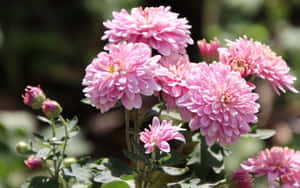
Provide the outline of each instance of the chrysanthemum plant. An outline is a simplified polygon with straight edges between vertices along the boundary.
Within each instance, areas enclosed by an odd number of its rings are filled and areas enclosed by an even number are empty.
[[[52,137],[48,138],[35,133],[35,141],[28,145],[22,141],[17,147],[19,152],[30,155],[25,164],[33,170],[44,168],[48,170],[49,176],[34,177],[23,185],[23,188],[50,187],[70,188],[71,187],[135,188],[170,187],[194,188],[207,187],[252,187],[256,177],[267,175],[270,186],[299,187],[300,177],[300,153],[286,148],[272,148],[261,153],[257,158],[246,161],[233,175],[224,176],[224,157],[231,153],[227,147],[240,139],[240,137],[266,139],[273,135],[275,131],[257,129],[257,115],[260,106],[257,101],[259,96],[255,91],[255,77],[268,80],[278,94],[286,92],[285,88],[295,93],[299,92],[292,86],[296,78],[290,75],[286,62],[266,45],[245,36],[233,41],[226,40],[227,46],[221,48],[219,40],[208,42],[204,39],[197,43],[203,62],[195,63],[190,61],[185,49],[189,45],[193,44],[189,31],[191,27],[186,19],[171,11],[169,7],[152,7],[150,8],[133,8],[130,13],[124,10],[113,13],[113,19],[103,23],[107,29],[102,38],[109,41],[105,47],[88,66],[82,83],[84,87],[83,91],[86,97],[85,102],[95,107],[104,113],[113,108],[121,108],[125,114],[125,134],[124,141],[128,147],[123,150],[124,156],[130,160],[126,162],[114,159],[106,159],[93,160],[85,158],[75,158],[66,154],[66,148],[71,138],[78,133],[77,118],[69,120],[62,116],[62,109],[58,102],[48,99],[40,88],[29,86],[24,94],[24,102],[35,109],[42,109],[46,117],[37,118],[52,127]],[[56,134],[56,128],[64,126],[65,134],[59,138]],[[151,106],[142,105],[151,97],[156,99],[156,103]]]

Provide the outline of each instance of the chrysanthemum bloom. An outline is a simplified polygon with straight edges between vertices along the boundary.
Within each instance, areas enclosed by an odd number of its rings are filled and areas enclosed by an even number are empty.
[[[214,40],[209,42],[209,43],[204,39],[197,42],[198,47],[202,58],[203,58],[203,60],[211,62],[212,61],[217,61],[219,57],[218,47],[219,49],[220,47],[220,42],[219,40],[215,38]]]
[[[285,175],[281,177],[280,176],[280,180],[282,188],[299,188],[300,186],[300,169],[298,169],[298,171]]]
[[[189,30],[191,27],[188,22],[185,18],[178,18],[178,14],[170,11],[170,7],[165,7],[162,6],[158,7],[149,7],[144,9],[140,8],[133,8],[130,14],[124,9],[119,12],[113,12],[114,19],[104,22],[104,26],[108,29],[105,33],[102,39],[108,39],[110,43],[117,43],[121,41],[136,42],[142,42],[147,44],[158,51],[162,54],[167,56],[174,52],[180,53],[185,51],[185,47],[189,44],[193,44],[193,40],[191,39]]]
[[[41,106],[44,100],[46,100],[45,94],[39,86],[35,87],[31,86],[27,86],[25,90],[25,94],[22,96],[25,104],[33,108],[33,109],[37,109],[41,108]]]
[[[34,155],[30,155],[28,159],[24,161],[27,167],[31,169],[32,170],[36,170],[42,167],[43,165],[43,164],[42,160]]]
[[[236,182],[234,188],[249,188],[253,187],[253,179],[251,175],[252,174],[250,174],[246,171],[242,169],[237,169],[239,170],[236,170],[232,178],[233,180],[237,180],[237,184]]]
[[[252,92],[253,88],[249,86],[239,73],[231,71],[229,66],[221,63],[215,62],[209,65],[205,63],[201,63],[201,68],[188,79],[187,83],[189,86],[189,92],[177,100],[177,105],[187,109],[191,114],[191,119],[189,123],[191,130],[195,130],[199,128],[201,133],[206,137],[206,141],[208,145],[213,145],[218,139],[222,146],[223,145],[228,145],[238,140],[241,134],[248,133],[250,130],[249,123],[257,123],[257,118],[255,113],[257,113],[259,108],[259,104],[255,102],[259,97],[258,94]]]
[[[62,108],[59,103],[53,100],[47,99],[47,100],[43,102],[42,106],[42,110],[46,116],[50,118],[54,118],[58,117],[61,113],[62,112]]]
[[[220,60],[223,63],[230,65],[233,71],[239,72],[244,77],[255,74],[261,78],[266,79],[270,82],[277,94],[279,94],[279,90],[285,92],[284,86],[295,93],[299,93],[292,85],[296,79],[296,77],[289,75],[289,68],[286,63],[281,57],[276,55],[269,47],[257,41],[250,40],[245,36],[242,38],[240,38],[235,41],[231,41],[227,40],[228,48],[219,48]]]
[[[146,153],[150,153],[154,151],[155,147],[159,148],[162,152],[170,152],[170,146],[167,141],[175,139],[180,141],[185,142],[184,136],[178,131],[182,131],[186,129],[181,128],[181,124],[177,126],[173,126],[171,121],[169,121],[163,120],[161,124],[160,125],[160,121],[158,117],[154,117],[152,121],[152,125],[148,125],[150,129],[144,129],[144,131],[140,133],[140,139],[144,144],[145,142],[144,148],[146,149]]]
[[[268,181],[270,182],[279,181],[281,177],[289,175],[293,175],[295,172],[300,170],[300,152],[298,151],[293,150],[286,147],[282,148],[283,147],[272,147],[271,149],[267,149],[259,153],[255,158],[251,158],[246,161],[244,161],[241,165],[242,168],[250,173],[254,173],[256,177],[257,176],[260,176],[267,175]]]
[[[161,68],[157,71],[155,72],[157,81],[162,87],[162,94],[165,101],[169,110],[172,109],[176,108],[176,100],[189,90],[186,82],[188,75],[189,77],[192,73],[193,67],[197,65],[193,63],[190,63],[187,55],[175,55],[173,56],[167,56],[163,57],[160,61]]]
[[[139,108],[142,106],[142,101],[141,94],[148,96],[152,95],[154,91],[159,91],[160,87],[156,82],[154,78],[154,72],[158,66],[158,61],[160,60],[160,56],[151,57],[151,50],[149,46],[143,43],[122,43],[117,45],[111,45],[109,49],[109,53],[105,52],[98,53],[98,55],[86,69],[86,74],[83,80],[83,85],[87,87],[83,91],[86,97],[90,99],[92,105],[100,109],[102,113],[107,111],[120,99],[126,109]]]

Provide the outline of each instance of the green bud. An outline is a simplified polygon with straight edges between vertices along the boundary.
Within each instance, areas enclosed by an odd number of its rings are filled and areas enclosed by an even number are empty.
[[[23,141],[20,141],[16,146],[16,150],[21,154],[23,154],[27,152],[29,148],[27,143]]]
[[[65,167],[68,167],[77,162],[76,158],[72,157],[67,157],[69,158],[65,158],[63,162]]]

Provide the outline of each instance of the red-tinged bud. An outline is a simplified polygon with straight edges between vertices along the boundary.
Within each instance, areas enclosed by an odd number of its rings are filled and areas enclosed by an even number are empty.
[[[31,86],[27,86],[25,90],[25,94],[22,96],[23,98],[24,103],[34,109],[40,109],[42,104],[46,99],[46,97],[44,93],[40,87],[39,86],[35,87]]]
[[[209,43],[204,39],[197,42],[200,53],[203,59],[203,60],[211,62],[214,61],[218,60],[219,55],[218,50],[219,47],[220,49],[220,44],[219,40],[215,38],[214,40],[209,42]]]
[[[47,99],[47,100],[43,102],[42,106],[42,110],[47,117],[50,118],[55,118],[59,116],[62,111],[62,106],[61,108],[60,104],[53,100]]]
[[[43,165],[43,164],[42,160],[34,155],[30,155],[28,159],[24,161],[27,167],[31,169],[31,170],[35,170],[40,169]]]
[[[28,150],[28,144],[26,142],[22,141],[20,141],[16,146],[16,150],[21,154],[23,154],[27,152]]]

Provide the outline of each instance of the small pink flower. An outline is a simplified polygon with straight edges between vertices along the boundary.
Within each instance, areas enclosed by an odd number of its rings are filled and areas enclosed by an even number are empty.
[[[255,102],[259,98],[258,94],[252,92],[253,88],[249,86],[239,73],[230,71],[230,67],[224,64],[215,62],[209,65],[205,63],[198,64],[197,71],[187,80],[187,84],[190,90],[176,101],[178,106],[185,109],[187,116],[191,117],[189,124],[192,131],[200,128],[200,132],[206,137],[206,141],[208,145],[212,145],[219,140],[221,145],[228,145],[238,140],[241,134],[247,133],[251,130],[248,123],[256,123],[257,121],[256,113],[258,112],[259,104]]]
[[[245,170],[250,173],[254,173],[256,176],[260,176],[267,175],[269,183],[271,183],[275,181],[279,181],[282,177],[288,178],[287,179],[291,177],[300,170],[300,152],[290,149],[286,147],[283,148],[279,147],[272,147],[271,149],[267,149],[259,153],[255,158],[251,158],[241,164],[241,167]]]
[[[53,100],[47,99],[47,100],[43,102],[42,106],[42,110],[47,117],[51,118],[55,118],[59,116],[62,111],[62,106],[61,108],[60,104]]]
[[[246,171],[242,169],[237,169],[239,170],[236,170],[232,178],[233,180],[237,180],[237,182],[234,187],[235,188],[249,188],[253,187],[253,179],[251,175]]]
[[[130,110],[133,108],[141,108],[142,104],[142,99],[141,94],[144,95],[149,96],[153,95],[154,91],[158,91],[162,88],[155,82],[154,73],[159,66],[157,62],[160,60],[160,56],[151,57],[151,49],[145,43],[122,43],[117,45],[111,45],[109,48],[109,53],[103,52],[99,53],[98,55],[86,69],[86,74],[82,82],[85,87],[83,91],[86,97],[90,99],[91,103],[103,113],[107,111],[120,99],[125,108]]]
[[[197,65],[193,63],[190,63],[187,55],[175,55],[173,56],[166,56],[162,58],[160,62],[161,68],[159,69],[155,72],[157,81],[162,87],[162,94],[165,101],[169,110],[177,107],[176,104],[176,100],[189,90],[186,81],[188,77],[192,74],[193,67]]]
[[[160,6],[160,7],[134,8],[131,10],[130,14],[124,9],[119,12],[113,12],[114,19],[104,22],[104,26],[108,29],[105,33],[102,39],[108,39],[110,43],[118,43],[122,41],[135,42],[142,42],[147,44],[153,48],[157,50],[162,54],[168,56],[172,53],[180,53],[184,52],[188,44],[193,44],[193,40],[191,39],[189,30],[191,27],[188,22],[185,18],[178,18],[178,14],[170,11],[170,7],[166,7]]]
[[[27,86],[25,90],[25,94],[22,96],[25,104],[33,108],[33,109],[37,109],[41,108],[41,106],[43,102],[46,98],[45,95],[42,90],[39,86],[35,87],[31,86]]]
[[[292,85],[297,78],[289,74],[289,68],[286,63],[281,57],[276,55],[269,47],[257,41],[250,40],[245,36],[242,38],[240,38],[235,41],[231,41],[227,40],[228,48],[219,48],[220,60],[222,63],[230,65],[232,70],[239,72],[244,77],[255,74],[256,75],[263,79],[267,79],[271,84],[277,94],[279,94],[279,90],[285,93],[284,87],[295,93],[299,93]]]
[[[169,121],[163,120],[161,124],[158,118],[159,117],[154,117],[152,121],[152,125],[149,125],[149,131],[148,129],[144,129],[144,131],[140,133],[140,140],[144,143],[145,143],[144,147],[146,148],[146,153],[150,153],[154,151],[155,147],[158,147],[161,151],[162,152],[170,152],[170,146],[167,141],[175,139],[180,141],[185,142],[184,136],[178,131],[182,131],[186,129],[181,128],[181,124],[178,126],[172,126],[172,121]]]
[[[31,169],[31,170],[35,170],[40,169],[43,165],[43,163],[41,159],[33,155],[31,155],[28,159],[24,161],[27,167]]]
[[[219,55],[218,48],[220,48],[220,44],[219,40],[215,38],[214,40],[207,43],[206,39],[201,40],[197,42],[198,47],[201,55],[203,59],[203,60],[207,61],[211,61],[209,62],[216,60],[214,61],[218,60]]]

